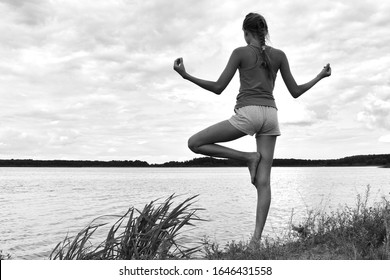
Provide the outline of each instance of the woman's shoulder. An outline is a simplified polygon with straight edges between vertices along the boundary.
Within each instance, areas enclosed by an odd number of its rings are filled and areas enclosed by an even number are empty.
[[[238,54],[247,52],[249,50],[249,46],[248,45],[246,46],[241,46],[234,49],[233,52]]]
[[[268,47],[273,54],[280,57],[285,55],[285,53],[280,49],[275,48],[270,46],[268,46]]]
[[[271,47],[269,47],[269,55],[272,61],[274,61],[278,68],[284,61],[285,61],[286,57],[285,53],[280,49],[275,48]]]
[[[241,46],[234,49],[232,55],[234,56],[241,61],[244,60],[249,59],[247,58],[251,57],[252,53],[249,46]]]

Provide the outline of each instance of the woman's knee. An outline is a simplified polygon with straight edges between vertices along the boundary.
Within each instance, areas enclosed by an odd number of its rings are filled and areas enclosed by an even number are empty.
[[[255,185],[257,189],[261,189],[270,188],[270,180],[268,178],[261,176],[260,177],[256,177],[255,181]]]
[[[272,158],[268,159],[266,157],[264,158],[262,157],[260,162],[257,174],[255,181],[255,186],[258,188],[269,188],[270,186],[270,177],[272,165]]]
[[[200,146],[198,141],[195,135],[193,136],[191,136],[188,140],[188,145],[189,149],[195,153],[199,153],[199,146]]]

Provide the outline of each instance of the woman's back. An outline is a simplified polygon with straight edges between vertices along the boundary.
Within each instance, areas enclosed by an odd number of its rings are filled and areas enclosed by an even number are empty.
[[[269,67],[265,68],[265,62],[260,53],[262,51],[259,47],[249,44],[248,46],[239,48],[237,49],[240,57],[239,74],[240,72],[240,88],[235,109],[250,105],[258,105],[276,107],[273,95],[273,90],[277,72],[279,68],[280,60],[278,55],[279,50],[273,48],[268,46],[263,50],[269,58]]]

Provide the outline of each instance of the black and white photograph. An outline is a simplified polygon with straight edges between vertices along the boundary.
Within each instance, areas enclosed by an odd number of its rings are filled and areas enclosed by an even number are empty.
[[[150,276],[155,278],[172,276],[227,277],[277,277],[278,264],[272,268],[272,261],[338,261],[343,264],[359,260],[375,260],[378,267],[390,265],[390,1],[346,0],[313,1],[305,0],[245,0],[239,1],[197,0],[0,0],[0,257],[2,264],[12,265],[13,261],[43,261],[49,268],[53,260],[89,260],[96,264],[104,260],[128,261],[112,277]],[[163,261],[179,263],[183,260],[214,263],[209,267],[190,270],[170,269],[150,270],[131,267],[132,261]]]

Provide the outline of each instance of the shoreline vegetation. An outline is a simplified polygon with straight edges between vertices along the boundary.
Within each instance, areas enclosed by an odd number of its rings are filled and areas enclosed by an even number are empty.
[[[186,161],[172,161],[159,164],[149,164],[147,161],[133,160],[116,161],[118,160],[107,161],[73,160],[44,160],[22,159],[0,159],[0,167],[77,167],[148,167],[246,167],[245,163],[235,160],[218,159],[210,157],[201,157]],[[390,154],[378,154],[376,155],[361,155],[346,157],[338,159],[315,160],[299,159],[274,159],[273,164],[274,167],[324,167],[361,166],[376,166],[386,168],[390,168]]]
[[[390,260],[390,201],[388,197],[382,197],[381,201],[373,205],[369,204],[370,186],[368,186],[364,195],[358,194],[355,207],[345,206],[326,214],[323,210],[314,211],[308,210],[306,217],[302,219],[298,225],[294,225],[293,215],[282,236],[273,237],[265,236],[261,243],[252,243],[248,241],[230,241],[222,247],[216,241],[211,242],[207,236],[192,245],[184,244],[180,234],[201,222],[208,222],[200,218],[202,209],[194,207],[194,203],[197,196],[190,197],[178,203],[174,201],[180,197],[172,195],[162,202],[158,200],[151,201],[141,210],[130,207],[124,215],[109,215],[98,217],[73,237],[67,236],[55,246],[48,258],[52,260],[115,260],[188,259],[226,260]],[[10,255],[0,251],[0,260],[13,259]],[[94,232],[103,230],[103,238],[97,238]]]
[[[207,239],[204,244],[205,258],[213,260],[248,260],[252,259],[263,260],[390,260],[390,202],[386,196],[372,206],[368,204],[371,186],[367,186],[365,195],[358,194],[355,206],[351,207],[346,205],[330,213],[319,211],[309,210],[306,216],[298,226],[293,225],[292,217],[284,236],[273,238],[265,237],[261,244],[254,245],[249,242],[240,242],[232,241],[226,244],[224,248],[220,249],[217,243],[209,243]]]

